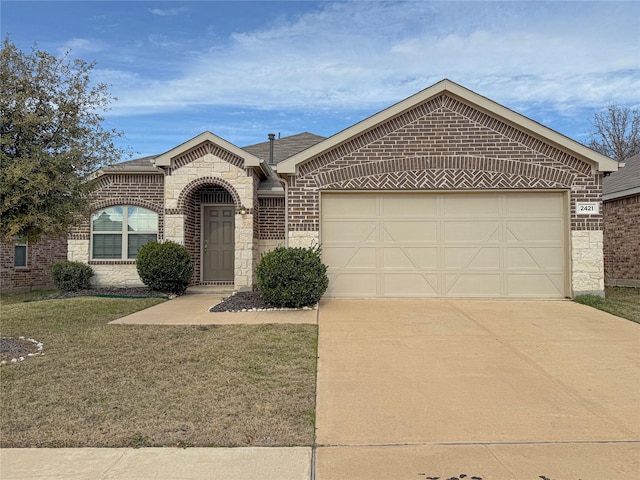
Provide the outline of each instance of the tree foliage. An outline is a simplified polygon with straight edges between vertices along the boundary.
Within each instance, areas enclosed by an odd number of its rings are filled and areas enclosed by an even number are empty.
[[[119,160],[124,152],[115,146],[114,141],[121,133],[103,128],[101,112],[106,111],[114,98],[109,94],[107,84],[91,84],[90,76],[95,64],[69,58],[68,54],[58,57],[34,48],[27,54],[18,49],[7,37],[3,42],[0,54],[0,135],[0,238],[6,240],[15,236],[36,240],[43,235],[55,237],[65,235],[69,227],[79,222],[89,211],[91,190],[94,185],[88,176],[99,167]]]
[[[609,105],[606,109],[595,114],[592,122],[595,129],[591,136],[589,147],[605,155],[618,161],[623,161],[639,153],[640,153],[640,110],[614,105]]]

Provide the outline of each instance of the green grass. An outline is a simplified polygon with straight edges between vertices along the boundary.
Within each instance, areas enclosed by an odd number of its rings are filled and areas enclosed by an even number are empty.
[[[3,337],[25,336],[44,343],[44,355],[0,367],[0,417],[0,447],[246,446],[312,445],[314,426],[317,329],[315,325],[256,325],[198,326],[108,325],[109,321],[162,302],[156,298],[136,299],[84,297],[23,303],[3,295],[1,332]]]
[[[585,295],[577,296],[574,301],[612,314],[635,322],[640,323],[640,289],[636,288],[622,287],[607,287],[605,291],[605,298],[593,295]]]

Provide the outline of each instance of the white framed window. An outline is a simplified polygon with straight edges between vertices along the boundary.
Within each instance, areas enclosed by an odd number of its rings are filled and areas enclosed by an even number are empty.
[[[100,210],[91,215],[91,259],[96,260],[122,260],[135,259],[140,247],[149,242],[157,240],[158,224],[158,214],[142,207],[121,205],[123,206],[115,206]]]
[[[28,240],[20,238],[15,238],[14,249],[15,249],[14,266],[17,268],[26,268],[28,265]]]

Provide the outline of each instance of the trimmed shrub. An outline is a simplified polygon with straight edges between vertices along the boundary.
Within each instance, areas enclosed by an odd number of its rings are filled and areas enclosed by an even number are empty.
[[[257,287],[264,301],[277,307],[297,308],[316,304],[325,292],[328,286],[327,267],[321,261],[320,248],[292,248],[278,247],[263,256],[256,270],[257,280]]]
[[[63,292],[69,292],[88,289],[90,288],[90,280],[94,273],[92,268],[88,265],[80,262],[68,261],[55,262],[51,266],[51,271],[53,280],[56,287]]]
[[[193,274],[194,266],[190,255],[186,247],[170,241],[166,241],[162,243],[150,242],[144,245],[139,249],[136,261],[137,271],[143,283],[152,290],[179,295],[184,294]]]

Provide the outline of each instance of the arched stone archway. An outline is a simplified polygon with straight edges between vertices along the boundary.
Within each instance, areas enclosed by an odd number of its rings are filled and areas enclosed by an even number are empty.
[[[245,209],[238,191],[226,180],[216,177],[201,177],[191,181],[181,190],[175,203],[176,208],[167,208],[165,212],[166,230],[165,239],[184,244],[191,254],[194,261],[194,272],[193,285],[232,285],[236,288],[250,285],[251,279],[253,252],[253,213],[251,209]]]

